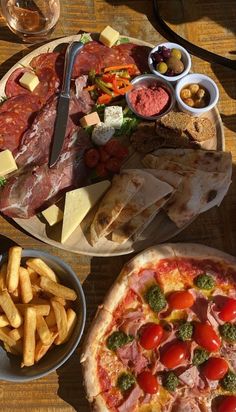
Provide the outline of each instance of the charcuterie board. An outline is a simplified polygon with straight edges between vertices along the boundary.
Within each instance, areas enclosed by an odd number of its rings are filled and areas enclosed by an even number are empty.
[[[123,244],[119,244],[111,241],[106,238],[102,239],[97,246],[93,246],[89,243],[80,226],[74,231],[67,241],[63,244],[59,241],[61,233],[61,224],[51,227],[46,224],[36,216],[28,219],[23,219],[15,218],[14,220],[21,228],[42,241],[59,248],[77,253],[95,256],[109,256],[126,254],[141,250],[150,246],[155,243],[161,243],[173,237],[185,228],[189,223],[179,228],[170,220],[165,212],[161,211],[157,215],[152,224],[147,227],[140,238],[134,242],[130,239]],[[50,52],[61,47],[70,42],[80,39],[80,35],[76,35],[58,39],[42,46],[32,52],[19,61],[2,79],[0,83],[0,96],[3,96],[6,82],[12,72],[17,68],[24,66],[28,66],[32,58],[42,53]],[[206,114],[206,115],[216,127],[216,138],[206,142],[202,147],[208,150],[213,150],[224,151],[224,133],[221,119],[218,110],[215,108]],[[139,155],[132,150],[123,167],[130,169],[137,168],[143,168]],[[137,39],[129,38],[130,42],[152,48],[152,45]]]

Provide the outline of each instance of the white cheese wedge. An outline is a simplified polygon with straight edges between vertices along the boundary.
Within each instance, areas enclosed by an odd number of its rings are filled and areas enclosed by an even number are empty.
[[[46,209],[43,212],[42,210],[42,214],[49,224],[51,226],[52,226],[61,221],[62,221],[63,217],[63,213],[60,208],[56,205],[52,205]]]
[[[21,78],[19,79],[19,83],[25,88],[30,91],[33,92],[36,87],[37,87],[40,82],[38,77],[33,73],[29,72],[25,72]]]
[[[115,130],[113,127],[109,126],[102,122],[99,122],[94,128],[92,133],[92,137],[91,137],[94,144],[101,146],[104,145],[111,139],[115,132]]]
[[[101,121],[97,112],[93,112],[84,116],[80,119],[80,123],[82,127],[86,127],[90,126],[95,125],[101,122]]]
[[[110,185],[110,181],[106,180],[89,186],[70,191],[66,193],[64,213],[61,242],[65,243],[66,241],[74,231],[80,224],[84,218],[92,208],[99,200],[107,190]]]
[[[112,127],[116,129],[120,129],[122,125],[123,121],[123,111],[121,106],[107,106],[104,111],[104,121],[105,125]]]
[[[12,172],[18,169],[14,158],[10,150],[8,150],[8,149],[1,152],[0,153],[0,177],[3,177]]]
[[[99,41],[103,43],[105,45],[109,47],[111,47],[116,43],[119,38],[119,32],[115,30],[111,27],[108,25],[100,34]]]

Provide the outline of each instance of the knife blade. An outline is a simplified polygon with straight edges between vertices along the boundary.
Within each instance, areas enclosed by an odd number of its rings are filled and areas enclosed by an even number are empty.
[[[80,52],[83,46],[83,42],[72,42],[67,48],[65,58],[65,64],[64,69],[62,89],[58,99],[57,112],[54,131],[52,146],[50,155],[49,166],[50,168],[54,166],[57,162],[59,158],[63,145],[66,131],[69,112],[70,96],[70,85],[72,72],[76,55]]]

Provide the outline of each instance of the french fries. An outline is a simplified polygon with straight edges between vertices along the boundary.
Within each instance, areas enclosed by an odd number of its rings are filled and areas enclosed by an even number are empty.
[[[45,277],[41,277],[40,283],[40,287],[45,291],[50,293],[58,297],[73,301],[76,300],[76,294],[74,290],[62,285],[55,282]]]
[[[23,348],[23,360],[22,367],[25,366],[31,366],[34,364],[35,354],[36,340],[35,336],[36,328],[36,312],[35,308],[31,307],[27,307],[24,319],[24,327]]]
[[[3,263],[0,269],[0,338],[6,351],[13,355],[22,356],[22,367],[31,366],[40,361],[45,354],[55,345],[59,345],[66,342],[73,332],[77,319],[77,315],[71,307],[71,302],[76,300],[77,296],[74,290],[59,283],[56,273],[41,259],[35,258],[31,258],[26,261],[26,267],[23,266],[21,260],[22,250],[18,245],[9,250],[7,263]]]
[[[33,299],[33,295],[31,283],[30,278],[28,271],[24,267],[20,267],[19,270],[19,277],[21,294],[21,298],[23,303],[28,303]]]
[[[19,272],[20,264],[21,260],[22,248],[17,246],[15,246],[11,248],[10,247],[8,257],[7,274],[6,278],[7,288],[10,293],[15,291],[17,289],[19,281]]]
[[[56,282],[57,282],[57,278],[56,275],[52,269],[42,260],[38,258],[31,258],[33,259],[28,259],[26,262],[27,266],[34,270],[35,272],[41,276],[47,277],[48,278]]]

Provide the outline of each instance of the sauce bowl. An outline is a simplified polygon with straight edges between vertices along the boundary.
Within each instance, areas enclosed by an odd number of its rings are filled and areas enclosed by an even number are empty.
[[[175,102],[175,93],[174,89],[170,83],[165,80],[160,78],[153,74],[144,74],[134,78],[131,82],[133,87],[126,95],[126,101],[128,106],[133,113],[137,116],[146,120],[153,120],[151,121],[159,120],[163,116],[173,109]],[[137,111],[131,101],[131,93],[136,89],[148,88],[153,86],[157,86],[165,90],[169,94],[169,99],[168,106],[158,113],[153,115],[144,115]]]

